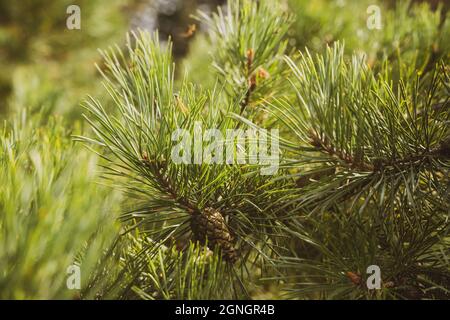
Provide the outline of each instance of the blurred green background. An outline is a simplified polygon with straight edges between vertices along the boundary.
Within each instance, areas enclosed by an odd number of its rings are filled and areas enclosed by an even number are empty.
[[[118,227],[113,222],[122,202],[120,196],[94,183],[97,179],[96,165],[99,160],[72,140],[72,134],[79,134],[84,131],[80,104],[89,94],[98,98],[107,106],[108,99],[95,64],[102,68],[102,61],[98,49],[105,49],[112,45],[124,46],[126,33],[137,28],[160,31],[160,39],[173,38],[178,77],[188,72],[189,79],[204,86],[214,86],[215,76],[210,65],[212,48],[204,32],[206,27],[190,16],[199,9],[207,13],[224,4],[226,0],[24,0],[18,1],[0,0],[0,120],[6,120],[0,136],[0,214],[0,238],[5,241],[0,243],[0,298],[37,298],[68,297],[64,285],[65,268],[80,252],[84,252],[87,274],[93,270],[99,256],[117,234]],[[290,49],[320,51],[333,41],[345,40],[347,52],[361,52],[367,55],[369,64],[401,54],[404,65],[391,64],[394,74],[413,75],[414,69],[425,70],[442,58],[449,59],[450,19],[445,19],[450,1],[336,0],[278,0],[295,16],[289,35]],[[367,29],[367,6],[376,4],[381,8],[383,32]],[[74,4],[81,8],[81,30],[68,30],[66,26],[67,7]],[[278,297],[277,289],[267,288],[253,295],[260,298]],[[68,233],[77,237],[65,237]]]
[[[79,103],[89,94],[96,95],[101,87],[100,77],[94,66],[100,59],[97,50],[116,44],[123,45],[126,32],[135,29],[159,29],[162,40],[170,36],[174,41],[174,53],[177,60],[186,59],[179,71],[196,70],[190,77],[195,81],[213,78],[204,66],[209,61],[207,44],[203,36],[198,36],[203,26],[191,27],[195,22],[190,16],[199,9],[208,12],[225,3],[225,0],[59,0],[52,1],[40,0],[24,0],[18,1],[0,0],[0,111],[3,118],[8,111],[24,107],[41,112],[60,113],[77,118],[80,113]],[[376,58],[378,46],[386,46],[385,42],[393,40],[410,41],[414,50],[414,42],[431,41],[430,45],[435,46],[439,40],[434,28],[439,22],[430,24],[430,20],[423,11],[418,14],[418,19],[412,19],[407,23],[423,23],[423,34],[421,39],[408,39],[408,30],[412,27],[403,21],[403,25],[394,26],[392,39],[376,39],[376,32],[368,32],[366,26],[367,6],[381,1],[318,0],[314,1],[300,0],[283,0],[287,9],[296,16],[290,35],[290,44],[301,49],[307,46],[312,50],[320,50],[325,44],[345,38],[347,50],[352,51],[362,48],[376,52],[371,58]],[[76,3],[81,9],[81,30],[70,30],[66,29],[67,7]],[[417,1],[426,3],[434,10],[440,6],[444,9],[438,14],[444,15],[448,6],[448,1]],[[409,1],[384,0],[380,6],[385,8],[403,4]],[[438,15],[430,18],[438,21]]]
[[[174,53],[180,57],[187,53],[189,38],[183,34],[188,26],[192,22],[189,16],[198,8],[209,10],[224,1],[178,0],[82,0],[78,1],[60,0],[51,1],[39,0],[28,0],[18,1],[0,0],[0,109],[4,117],[5,112],[24,107],[32,109],[41,108],[49,112],[66,113],[76,116],[80,113],[78,105],[88,94],[95,94],[100,86],[100,76],[93,65],[101,61],[97,49],[123,43],[127,31],[139,28],[146,29],[160,28],[162,40],[170,35],[175,41]],[[67,6],[74,4],[81,8],[81,30],[69,30],[66,26],[66,19],[70,16],[66,12]]]

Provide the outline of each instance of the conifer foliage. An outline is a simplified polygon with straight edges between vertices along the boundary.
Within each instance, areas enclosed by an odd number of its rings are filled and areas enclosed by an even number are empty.
[[[135,31],[128,33],[125,44],[101,51],[102,62],[96,67],[103,78],[104,94],[95,94],[83,103],[85,129],[77,125],[68,133],[61,118],[43,119],[23,111],[8,122],[0,136],[0,176],[3,182],[0,188],[0,298],[171,299],[287,298],[292,299],[448,299],[450,278],[450,196],[450,98],[450,17],[442,6],[433,11],[427,5],[408,3],[390,7],[379,3],[383,21],[381,29],[369,30],[366,23],[368,1],[335,8],[344,23],[339,23],[323,14],[323,25],[305,22],[319,20],[306,1],[232,0],[213,13],[197,12],[193,17],[204,31],[191,42],[192,54],[201,45],[211,56],[189,54],[180,65],[203,66],[185,73],[173,59],[171,39],[160,39],[157,32]],[[77,264],[85,275],[76,295],[65,289],[65,265]],[[42,281],[52,282],[51,290],[42,292]],[[276,161],[276,170],[266,171],[269,161]],[[30,277],[31,268],[44,271]],[[75,234],[73,239],[63,238],[67,234]]]

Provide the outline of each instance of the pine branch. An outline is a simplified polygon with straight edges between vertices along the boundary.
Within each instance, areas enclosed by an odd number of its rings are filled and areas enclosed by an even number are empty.
[[[217,12],[210,16],[200,11],[195,18],[208,26],[209,38],[213,48],[212,56],[213,64],[221,81],[228,91],[228,97],[233,101],[238,100],[239,109],[237,113],[243,114],[250,104],[255,104],[264,99],[269,99],[277,92],[282,90],[286,84],[283,80],[287,70],[282,58],[286,52],[287,44],[285,38],[292,18],[283,11],[279,3],[265,0],[261,1],[239,0],[228,2],[227,12],[225,14],[220,7]]]
[[[152,171],[155,179],[159,184],[165,193],[169,195],[169,196],[174,202],[178,204],[190,214],[194,214],[198,209],[184,197],[179,195],[176,190],[172,185],[172,184],[163,174],[164,169],[167,168],[167,163],[159,161],[154,162],[149,160],[147,155],[145,153],[142,160],[145,166]]]
[[[321,137],[316,133],[311,131],[310,134],[311,141],[311,145],[321,151],[327,153],[331,157],[336,158],[344,163],[353,169],[364,171],[374,171],[375,167],[371,164],[365,163],[360,160],[354,158],[352,155],[338,149],[329,141],[326,136]]]
[[[191,229],[194,235],[195,239],[204,245],[208,240],[212,250],[216,246],[220,248],[225,259],[231,263],[235,263],[237,260],[237,254],[234,248],[233,238],[231,235],[225,220],[220,212],[211,208],[200,209],[184,197],[178,195],[175,188],[171,184],[169,180],[163,176],[162,172],[164,168],[164,165],[160,163],[155,163],[154,174],[156,179],[167,194],[169,194],[173,201],[179,204],[191,215],[190,222]],[[147,157],[144,157],[144,163],[148,168],[153,169],[153,167]]]
[[[131,232],[135,228],[148,228],[148,234],[155,242],[154,246],[147,248],[150,252],[156,252],[160,245],[173,241],[180,243],[192,236],[203,243],[208,242],[210,246],[220,248],[224,259],[231,264],[236,263],[239,251],[240,265],[271,248],[265,242],[274,222],[272,217],[266,216],[259,206],[264,207],[273,202],[271,194],[264,191],[269,177],[258,175],[245,175],[246,168],[236,164],[178,164],[174,162],[171,152],[178,143],[172,139],[175,130],[184,129],[193,137],[198,123],[207,128],[215,128],[226,135],[227,130],[236,127],[237,122],[229,117],[222,110],[231,110],[236,105],[232,102],[224,102],[219,91],[208,92],[183,81],[179,92],[174,92],[172,63],[169,50],[162,50],[159,46],[157,37],[152,39],[146,32],[134,35],[135,46],[128,44],[128,56],[117,50],[104,55],[108,72],[104,74],[107,88],[117,107],[118,115],[114,116],[103,108],[100,101],[92,99],[86,105],[86,118],[93,128],[98,139],[84,138],[86,142],[101,145],[109,155],[104,157],[109,165],[105,166],[107,176],[120,177],[119,187],[124,188],[138,200],[132,209],[122,216],[125,223],[133,222],[125,233]],[[251,216],[258,216],[258,220],[252,220]],[[206,141],[202,143],[202,150],[206,145]]]
[[[251,74],[251,71],[254,58],[254,53],[253,49],[248,49],[246,54],[247,58],[246,69],[246,77],[248,84],[248,88],[245,94],[243,101],[241,101],[241,104],[240,115],[242,115],[246,108],[249,104],[252,93],[256,88],[256,76]]]

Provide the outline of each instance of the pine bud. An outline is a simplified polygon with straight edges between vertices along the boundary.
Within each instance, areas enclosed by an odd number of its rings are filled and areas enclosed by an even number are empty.
[[[247,65],[248,69],[250,69],[253,63],[254,57],[254,50],[251,48],[246,51]]]
[[[261,67],[261,68],[258,69],[258,77],[261,79],[266,79],[270,77],[270,75],[268,71]]]
[[[357,285],[361,284],[361,276],[359,274],[349,271],[347,273],[346,271],[346,276],[350,279],[353,284]]]
[[[197,28],[196,24],[190,24],[185,32],[181,34],[181,37],[185,38],[189,38],[193,36],[195,33],[197,29]]]

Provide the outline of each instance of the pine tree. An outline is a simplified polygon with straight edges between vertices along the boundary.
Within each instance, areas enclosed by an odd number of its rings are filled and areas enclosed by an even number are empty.
[[[390,7],[379,3],[383,18],[382,29],[368,30],[366,24],[368,0],[342,4],[318,1],[315,6],[305,0],[273,1],[232,0],[214,13],[197,12],[193,17],[205,32],[195,36],[188,56],[182,61],[174,61],[171,39],[161,40],[158,32],[134,31],[127,36],[125,44],[101,51],[102,62],[96,67],[103,78],[104,95],[96,92],[83,103],[85,128],[76,125],[67,133],[64,120],[23,112],[7,122],[1,136],[0,176],[5,183],[0,188],[0,264],[0,298],[171,299],[285,298],[292,299],[448,299],[450,278],[449,257],[450,133],[449,129],[450,63],[450,18],[442,6],[433,11],[426,5],[407,3]],[[260,142],[252,133],[265,131],[269,147],[274,145],[279,129],[279,158],[275,172],[261,174],[267,163],[236,160],[241,152]],[[66,291],[64,274],[59,271],[72,263],[80,266],[85,274],[80,291]],[[232,129],[249,135],[245,143],[227,133]],[[204,129],[215,129],[215,139],[205,139]],[[231,159],[217,145],[232,146]],[[40,291],[43,280],[53,284],[50,291]],[[214,150],[208,158],[204,150]],[[30,269],[41,271],[30,276]]]
[[[405,50],[397,59],[385,54],[375,62],[357,54],[347,58],[344,45],[337,43],[319,54],[289,52],[285,40],[291,19],[282,9],[265,2],[231,1],[225,12],[221,11],[211,17],[200,12],[197,17],[208,25],[213,67],[218,77],[217,85],[206,90],[183,79],[176,87],[169,45],[163,50],[157,36],[141,33],[128,40],[128,52],[112,51],[104,53],[106,86],[115,103],[115,117],[94,99],[87,103],[86,119],[91,123],[97,136],[95,143],[106,148],[105,160],[109,175],[125,177],[120,184],[139,199],[130,203],[131,208],[124,217],[151,240],[147,248],[142,248],[144,258],[162,246],[185,251],[191,242],[218,252],[227,270],[228,281],[241,284],[232,296],[245,297],[257,279],[251,275],[254,268],[270,281],[283,284],[291,297],[406,298],[446,296],[448,279],[447,247],[448,227],[448,67],[444,62],[428,61],[425,69],[403,72],[402,68],[419,58]],[[282,127],[282,171],[274,177],[266,178],[258,174],[258,167],[241,165],[180,165],[169,161],[174,144],[171,134],[180,127],[194,133],[196,120],[220,130],[242,126],[250,128]],[[382,290],[368,290],[366,286],[366,268],[376,264],[382,271]],[[131,273],[142,272],[141,260],[137,257]],[[154,288],[139,288],[140,295],[147,297]]]

